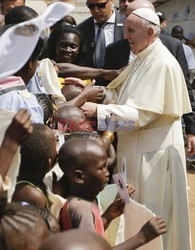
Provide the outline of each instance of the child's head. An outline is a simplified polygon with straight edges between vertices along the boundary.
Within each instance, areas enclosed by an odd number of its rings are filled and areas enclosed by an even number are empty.
[[[17,6],[21,6],[25,5],[25,0],[0,0],[1,7],[1,11],[4,16],[13,8]]]
[[[34,209],[42,218],[46,223],[47,226],[50,233],[51,234],[52,234],[56,233],[60,231],[60,227],[57,219],[47,208],[41,208],[38,206],[32,204],[28,206],[33,208],[31,209]]]
[[[96,141],[101,147],[105,148],[104,142],[101,135],[96,131],[84,131],[80,132],[74,132],[68,135],[66,135],[66,140],[68,140],[74,138],[86,138]]]
[[[38,16],[38,13],[33,9],[27,6],[17,6],[10,10],[5,17],[5,24],[17,24],[22,22],[27,21],[34,18]]]
[[[51,99],[49,95],[42,93],[40,94],[35,94],[36,97],[39,104],[42,108],[44,113],[44,124],[51,128],[55,128],[56,124],[57,116],[57,109],[55,105],[55,102]]]
[[[57,154],[56,149],[56,142],[53,130],[42,124],[33,124],[33,132],[29,138],[21,145],[21,162],[19,175],[19,179],[24,179],[32,182],[36,185],[40,184],[45,175],[54,165],[56,161]]]
[[[46,224],[39,214],[31,208],[27,206],[23,206],[18,203],[6,203],[1,200],[0,211],[0,249],[5,250],[37,250],[41,244],[48,236],[48,229]]]
[[[80,94],[83,90],[84,89],[80,86],[76,85],[65,85],[61,90],[62,93],[66,99],[66,101],[72,100],[74,98]]]
[[[24,66],[17,72],[13,75],[21,77],[24,82],[26,85],[28,84],[30,80],[33,76],[37,68],[38,64],[38,59],[43,49],[43,39],[41,38],[40,37],[37,43],[35,48],[30,57]],[[1,28],[0,29],[0,36],[8,29],[14,25],[11,24],[9,25],[5,25]]]
[[[105,150],[95,141],[87,138],[83,138],[75,137],[70,139],[64,143],[59,152],[58,162],[60,167],[64,174],[63,178],[64,178],[68,185],[68,189],[81,196],[83,195],[83,198],[95,197],[99,192],[103,190],[105,185],[108,183],[108,179],[109,173],[107,169],[107,156]]]
[[[42,245],[39,250],[71,250],[75,249],[84,250],[88,249],[95,250],[111,250],[111,248],[107,241],[100,236],[96,233],[94,232],[86,231],[79,229],[73,229],[75,230],[70,230],[66,232],[56,234],[55,236],[51,237],[45,241]]]
[[[28,60],[24,66],[16,73],[15,74],[16,76],[20,76],[26,85],[28,84],[30,80],[33,76],[34,75],[38,65],[38,59],[42,52],[43,48],[43,39],[41,38],[40,37],[35,48],[33,52]]]
[[[83,131],[91,131],[92,129],[89,122],[85,120],[87,119],[86,118],[82,110],[74,106],[65,106],[58,109],[58,122],[63,125],[64,129],[64,132],[68,132]]]

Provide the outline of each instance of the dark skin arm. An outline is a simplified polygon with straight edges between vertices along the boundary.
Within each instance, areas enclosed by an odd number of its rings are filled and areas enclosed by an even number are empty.
[[[4,180],[6,176],[13,158],[18,148],[27,137],[32,133],[33,129],[29,114],[26,109],[21,109],[15,116],[6,131],[5,134],[0,150],[0,175],[1,175],[3,180]]]
[[[113,145],[111,144],[108,149],[107,151],[108,163],[108,168],[111,168],[115,166],[117,161],[116,157],[116,153]]]
[[[112,220],[118,217],[122,214],[123,214],[124,202],[122,199],[116,199],[106,210],[102,215],[102,219],[105,231],[107,229],[110,224]]]
[[[124,206],[125,205],[124,201],[120,198],[119,194],[117,194],[115,199],[114,201],[106,210],[102,215],[102,218],[105,231],[106,230],[110,224],[112,220],[118,217],[123,214]],[[135,190],[134,186],[130,184],[127,185],[127,189],[129,196],[135,191]]]
[[[58,74],[61,77],[71,77],[73,76],[84,80],[86,79],[103,78],[107,80],[112,80],[116,77],[121,73],[121,70],[112,70],[98,69],[87,67],[79,66],[74,64],[66,63],[56,63]]]
[[[141,246],[145,244],[154,239],[160,235],[166,233],[166,226],[163,220],[159,217],[154,217],[146,223],[144,225],[141,229],[137,234],[126,241],[125,242],[114,247],[111,249],[118,250],[132,250],[136,249]]]
[[[104,90],[101,88],[93,87],[93,85],[91,84],[84,87],[82,92],[77,96],[71,100],[62,104],[63,105],[58,106],[58,108],[62,107],[63,106],[75,106],[79,108],[86,102],[89,101],[94,102],[98,102],[102,100],[104,96]]]
[[[46,199],[43,193],[35,188],[27,184],[27,185],[22,186],[22,187],[15,190],[12,200],[17,202],[21,202],[23,201],[34,204],[40,207],[41,208],[46,208]]]

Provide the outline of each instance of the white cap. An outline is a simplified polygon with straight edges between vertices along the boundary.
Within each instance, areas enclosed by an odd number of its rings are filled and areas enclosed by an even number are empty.
[[[131,13],[133,14],[154,24],[160,26],[160,23],[159,18],[156,13],[152,10],[148,8],[140,8],[135,10]]]
[[[43,14],[35,18],[25,22],[16,25],[10,28],[1,35],[0,40],[0,80],[12,75],[22,68],[28,60],[34,49],[41,34],[42,30],[51,26],[58,21],[71,12],[75,7],[66,3],[59,2],[53,4],[49,6]]]

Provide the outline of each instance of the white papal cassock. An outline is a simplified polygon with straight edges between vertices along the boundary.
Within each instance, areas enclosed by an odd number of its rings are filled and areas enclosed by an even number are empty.
[[[109,84],[106,91],[108,97],[114,99],[117,104],[103,105],[98,105],[97,112],[99,127],[107,114],[114,113],[118,115],[123,121],[132,121],[127,123],[135,126],[118,132],[117,161],[118,171],[122,171],[122,162],[126,157],[127,182],[135,185],[136,191],[133,198],[140,203],[144,204],[156,214],[160,216],[165,220],[167,227],[167,232],[164,238],[164,250],[187,250],[191,249],[190,238],[188,200],[186,177],[185,154],[181,123],[181,116],[185,113],[191,112],[190,104],[185,82],[181,68],[176,60],[161,42],[159,38],[148,47],[137,55],[136,59],[115,79]]]

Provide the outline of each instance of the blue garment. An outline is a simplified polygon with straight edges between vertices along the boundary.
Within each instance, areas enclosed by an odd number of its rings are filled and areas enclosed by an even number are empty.
[[[41,69],[38,68],[40,67],[38,67],[34,75],[29,82],[27,86],[28,91],[34,94],[38,94],[43,93],[47,94],[46,90],[45,89],[42,85],[42,73]]]
[[[31,115],[31,119],[32,123],[43,123],[44,114],[42,109],[37,100],[35,96],[27,91],[27,89],[24,90],[14,90],[4,94],[0,95],[0,108],[3,109],[14,111],[18,112],[17,111],[22,108],[27,108],[29,112]]]

